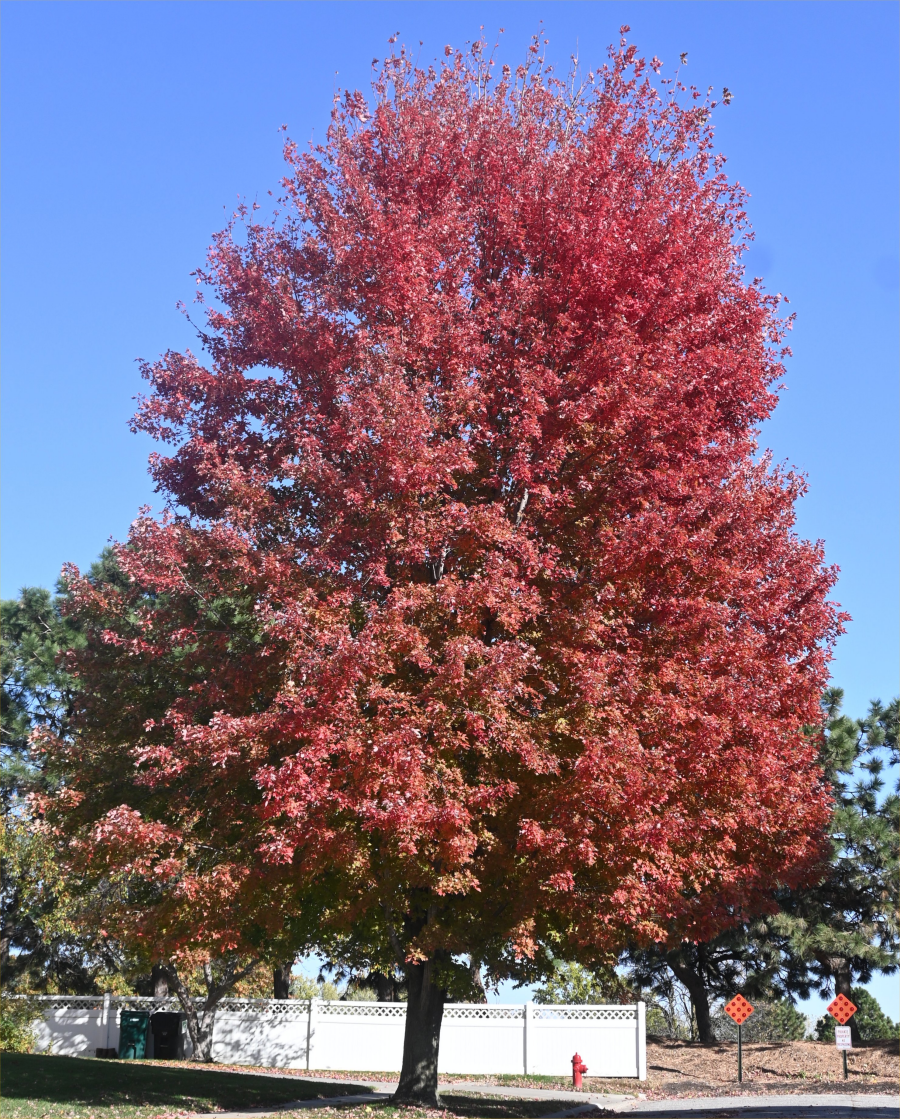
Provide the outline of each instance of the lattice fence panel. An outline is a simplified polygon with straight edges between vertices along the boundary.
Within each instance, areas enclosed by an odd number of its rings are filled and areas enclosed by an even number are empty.
[[[515,1007],[493,1006],[481,1004],[452,1004],[445,1007],[443,1019],[464,1020],[491,1021],[514,1020],[519,1021],[524,1018],[524,1007]]]
[[[357,1017],[378,1018],[405,1018],[406,1008],[405,1003],[344,1002],[334,1001],[318,1003],[318,1013],[321,1018]]]
[[[560,1004],[552,1005],[535,1005],[533,1009],[534,1020],[555,1021],[603,1021],[634,1022],[637,1018],[637,1008],[633,1006],[576,1006]]]
[[[220,1005],[221,1010],[226,1013],[245,1014],[258,1014],[274,1017],[307,1017],[309,1012],[309,1000],[271,1000],[249,999],[224,999]]]
[[[103,996],[26,996],[11,996],[15,998],[26,999],[43,1007],[49,1012],[71,1009],[101,1011],[104,1004]]]

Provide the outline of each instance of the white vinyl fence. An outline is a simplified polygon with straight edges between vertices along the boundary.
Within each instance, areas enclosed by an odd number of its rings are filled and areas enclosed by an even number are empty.
[[[439,1071],[446,1073],[571,1075],[571,1057],[578,1051],[592,1076],[646,1078],[645,1003],[633,1005],[545,1005],[447,1004],[441,1032]],[[406,1004],[344,1001],[224,999],[218,1008],[213,1037],[213,1059],[219,1062],[273,1067],[370,1072],[398,1072],[401,1064]],[[44,1006],[44,1016],[36,1028],[37,1050],[62,1055],[93,1055],[97,1048],[119,1048],[119,1017],[121,1010],[179,1011],[178,1000],[106,996],[94,997],[55,996],[33,1000]],[[185,1037],[185,1055],[191,1055],[190,1038]]]

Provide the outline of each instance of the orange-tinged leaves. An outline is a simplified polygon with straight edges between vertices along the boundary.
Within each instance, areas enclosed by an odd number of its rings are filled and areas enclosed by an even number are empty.
[[[304,155],[288,144],[287,215],[267,226],[251,215],[217,237],[201,279],[210,289],[206,363],[173,352],[144,368],[151,387],[134,423],[169,445],[150,465],[172,512],[161,520],[142,515],[117,553],[124,583],[98,586],[70,571],[71,606],[90,638],[72,663],[83,684],[76,745],[56,744],[73,775],[65,819],[72,834],[91,834],[95,857],[179,886],[163,894],[174,942],[189,943],[189,914],[215,939],[239,937],[248,918],[275,928],[302,912],[323,938],[434,900],[428,943],[483,959],[528,958],[551,932],[587,953],[613,949],[625,937],[706,936],[815,868],[829,806],[805,726],[814,723],[841,614],[826,598],[835,579],[820,548],[795,537],[793,505],[804,483],[757,457],[756,428],[773,410],[783,354],[777,300],[743,278],[737,248],[746,233],[743,196],[715,167],[706,116],[659,95],[617,52],[582,103],[573,106],[553,80],[486,86],[459,54],[432,77],[395,58],[386,63],[370,106],[354,93],[337,107],[326,145]]]

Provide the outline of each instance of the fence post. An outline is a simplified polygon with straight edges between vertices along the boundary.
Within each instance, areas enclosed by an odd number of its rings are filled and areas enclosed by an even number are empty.
[[[524,1074],[528,1075],[530,1070],[529,1033],[533,1018],[533,1003],[529,1000],[525,1005],[524,1009],[523,1028],[523,1056]]]
[[[306,1061],[306,1069],[309,1070],[315,1067],[312,1062],[312,1056],[314,1041],[318,1020],[318,1004],[319,1000],[316,998],[310,998],[309,1004]]]
[[[647,1080],[646,1034],[646,1003],[640,999],[637,1004],[637,1035],[638,1079]]]
[[[110,1029],[110,1019],[111,997],[109,992],[105,992],[103,998],[103,1005],[101,1021],[101,1025],[105,1025],[106,1029],[105,1039],[105,1046],[107,1050],[109,1049]]]

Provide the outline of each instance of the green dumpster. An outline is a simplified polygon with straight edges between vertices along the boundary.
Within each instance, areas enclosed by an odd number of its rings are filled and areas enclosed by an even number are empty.
[[[123,1010],[120,1014],[120,1036],[118,1050],[119,1057],[129,1059],[144,1059],[146,1055],[148,1033],[150,1016],[148,1012],[130,1011]]]

